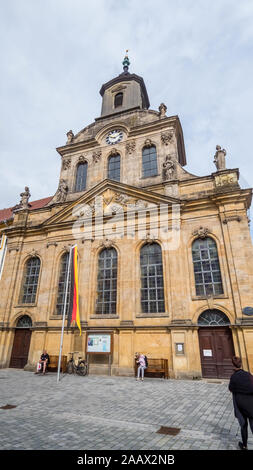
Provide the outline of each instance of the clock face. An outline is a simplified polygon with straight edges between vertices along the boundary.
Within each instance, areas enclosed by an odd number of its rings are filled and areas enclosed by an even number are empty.
[[[110,131],[106,138],[106,143],[110,145],[112,145],[121,141],[123,137],[123,132],[119,130],[114,130]]]

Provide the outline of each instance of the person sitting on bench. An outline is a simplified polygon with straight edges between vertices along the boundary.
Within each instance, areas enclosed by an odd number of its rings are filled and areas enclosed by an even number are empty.
[[[46,371],[47,363],[48,365],[50,361],[49,359],[49,355],[48,355],[46,350],[43,350],[43,352],[38,363],[37,364],[37,371],[35,372],[36,374],[42,371],[44,376]],[[43,368],[43,372],[42,370]]]

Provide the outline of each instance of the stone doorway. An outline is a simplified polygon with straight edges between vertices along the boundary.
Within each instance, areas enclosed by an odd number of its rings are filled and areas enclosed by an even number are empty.
[[[230,378],[233,372],[233,369],[231,360],[234,355],[234,348],[231,330],[229,326],[230,323],[228,318],[221,312],[217,310],[209,310],[202,313],[199,319],[198,323],[200,327],[199,330],[199,340],[202,375],[205,378]]]
[[[11,358],[9,368],[24,368],[27,363],[29,352],[31,337],[31,333],[32,322],[29,316],[26,315],[21,317],[18,321],[15,332],[14,340],[12,350]]]

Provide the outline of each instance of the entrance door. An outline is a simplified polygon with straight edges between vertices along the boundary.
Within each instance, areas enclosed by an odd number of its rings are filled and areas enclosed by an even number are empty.
[[[231,360],[234,354],[234,350],[232,337],[232,333],[229,327],[201,327],[199,330],[199,338],[202,372],[202,376],[208,378],[230,378],[233,372]]]
[[[8,367],[15,368],[24,368],[24,367],[27,363],[29,351],[31,336],[31,331],[30,329],[26,329],[22,328],[24,329],[16,329],[15,334],[11,357],[10,366]]]

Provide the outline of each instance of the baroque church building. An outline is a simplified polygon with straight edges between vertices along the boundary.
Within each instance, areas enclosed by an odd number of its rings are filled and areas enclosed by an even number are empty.
[[[54,196],[31,202],[29,187],[21,194],[21,202],[12,208],[0,210],[1,245],[0,250],[0,367],[15,367],[33,371],[43,349],[51,355],[59,355],[70,246],[77,244],[78,253],[79,300],[81,332],[74,325],[64,334],[63,356],[77,350],[85,358],[87,353],[87,335],[94,333],[111,333],[113,347],[111,356],[104,354],[89,354],[89,372],[97,374],[134,375],[135,352],[142,352],[149,358],[163,358],[168,360],[169,378],[228,378],[232,372],[231,357],[235,354],[241,357],[245,370],[253,371],[253,252],[247,213],[251,203],[252,191],[239,186],[239,169],[226,169],[226,151],[217,145],[214,160],[214,172],[206,176],[197,176],[187,172],[183,132],[178,116],[167,116],[167,107],[162,103],[157,110],[150,110],[149,98],[143,79],[129,71],[129,60],[126,54],[123,63],[123,73],[104,84],[100,91],[102,102],[101,115],[78,133],[68,132],[66,144],[56,149],[62,161],[58,187]]]

